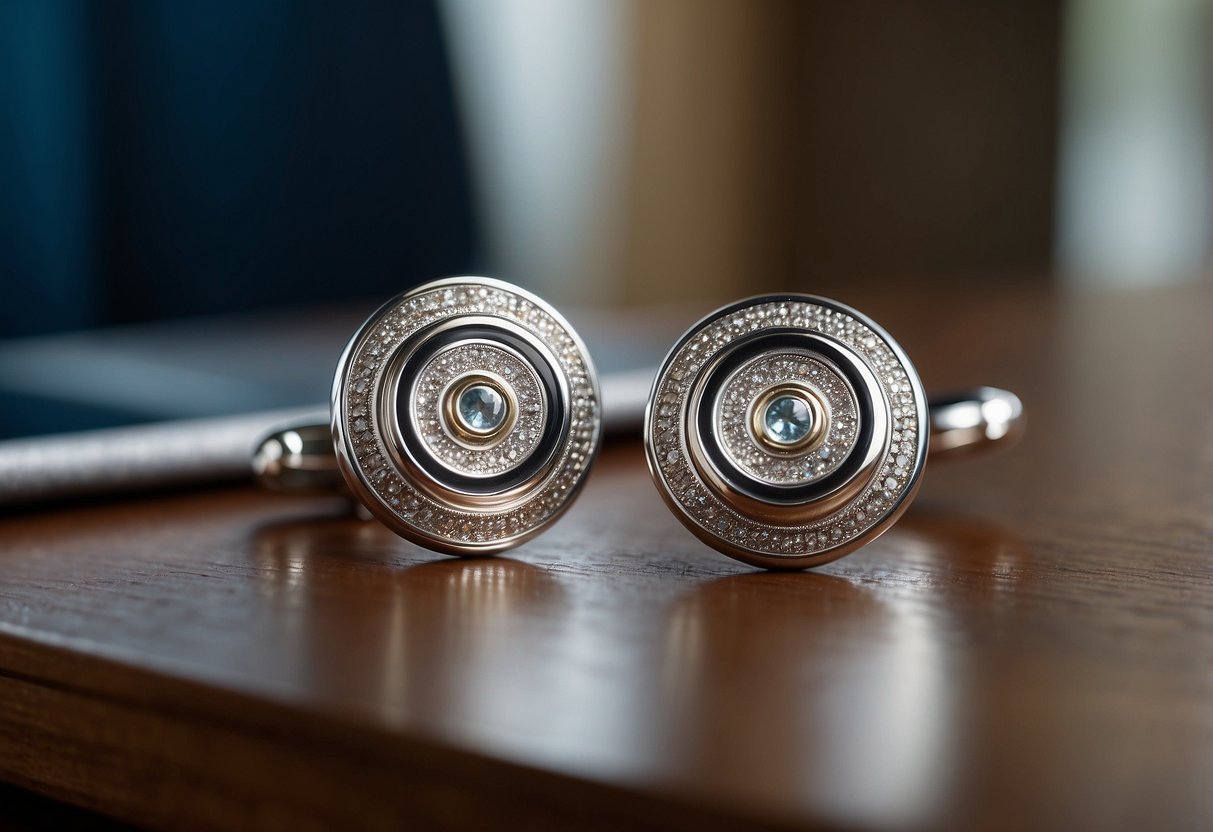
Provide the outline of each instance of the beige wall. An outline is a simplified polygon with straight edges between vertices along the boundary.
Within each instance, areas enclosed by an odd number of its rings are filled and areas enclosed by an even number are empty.
[[[637,4],[634,19],[634,119],[626,271],[621,277],[628,302],[668,301],[703,296],[726,301],[751,286],[755,291],[787,284],[792,266],[793,240],[794,124],[797,83],[792,71],[797,36],[788,22],[795,19],[790,2],[728,2],[724,0],[666,0]]]
[[[1058,5],[1044,3],[894,2],[803,3],[789,0],[658,0],[633,6],[633,118],[628,189],[623,300],[635,303],[708,296],[721,299],[772,289],[822,290],[864,279],[932,279],[945,276],[1044,273],[1050,260],[1057,100]]]

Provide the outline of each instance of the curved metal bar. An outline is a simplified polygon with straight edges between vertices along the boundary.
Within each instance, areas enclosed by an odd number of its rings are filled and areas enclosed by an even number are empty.
[[[978,387],[956,393],[930,397],[929,409],[931,429],[929,460],[951,460],[1014,444],[1023,432],[1024,416],[1021,400],[1009,391],[991,387]],[[260,442],[253,456],[253,472],[259,484],[272,490],[294,492],[330,492],[342,489],[343,483],[337,468],[329,423],[310,423],[284,427],[271,433]]]
[[[954,459],[1014,444],[1022,434],[1025,422],[1022,403],[1016,395],[1008,391],[991,387],[979,387],[950,394],[930,397],[929,409],[931,429],[929,459]]]
[[[283,427],[272,432],[260,441],[253,454],[252,467],[254,477],[258,484],[270,490],[297,493],[344,491],[344,483],[337,466],[330,425],[325,421]]]

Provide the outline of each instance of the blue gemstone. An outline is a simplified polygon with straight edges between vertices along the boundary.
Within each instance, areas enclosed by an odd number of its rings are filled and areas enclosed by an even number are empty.
[[[506,415],[506,402],[500,392],[487,385],[477,384],[469,387],[462,392],[457,403],[457,410],[460,421],[470,430],[479,433],[492,431],[501,425]]]
[[[770,402],[764,413],[763,426],[765,435],[771,442],[781,445],[793,445],[801,441],[812,430],[813,424],[812,413],[805,399],[792,395],[781,395]]]

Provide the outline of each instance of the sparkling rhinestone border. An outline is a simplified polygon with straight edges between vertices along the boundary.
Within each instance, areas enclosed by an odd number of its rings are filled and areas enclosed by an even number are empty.
[[[414,408],[421,442],[437,460],[461,474],[471,476],[492,476],[513,470],[526,461],[539,443],[546,415],[539,377],[527,362],[500,348],[477,343],[457,345],[443,350],[432,357],[420,371]],[[467,448],[452,439],[443,428],[441,393],[453,380],[468,373],[485,370],[494,373],[507,383],[519,411],[509,432],[487,448]]]
[[[826,363],[799,353],[775,353],[752,358],[735,371],[723,384],[720,397],[722,403],[718,421],[722,449],[739,470],[761,481],[778,485],[800,485],[815,482],[835,471],[842,464],[856,437],[856,401],[848,383],[840,377],[837,371]],[[816,392],[827,403],[829,410],[828,432],[819,446],[802,453],[789,455],[770,451],[755,438],[750,428],[750,408],[762,393],[780,382],[799,382]]]

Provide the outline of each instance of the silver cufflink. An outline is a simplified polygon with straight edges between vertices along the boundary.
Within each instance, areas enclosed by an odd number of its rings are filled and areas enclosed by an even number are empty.
[[[683,334],[662,364],[651,392],[644,420],[644,439],[650,472],[663,498],[680,521],[703,542],[738,560],[766,568],[805,568],[829,562],[873,540],[897,520],[915,496],[928,455],[956,454],[1015,440],[1022,428],[1022,405],[1011,392],[984,387],[929,405],[917,372],[895,340],[864,314],[834,301],[807,295],[771,295],[745,300],[712,313]]]
[[[332,420],[328,430],[301,426],[276,431],[257,449],[253,467],[262,483],[281,490],[320,489],[334,485],[333,460],[348,491],[374,517],[406,539],[435,550],[456,555],[492,554],[515,546],[538,534],[570,506],[582,485],[601,440],[600,396],[594,367],[581,339],[554,309],[530,293],[502,281],[480,277],[457,277],[430,282],[395,298],[373,314],[351,338],[338,364],[331,398]]]

